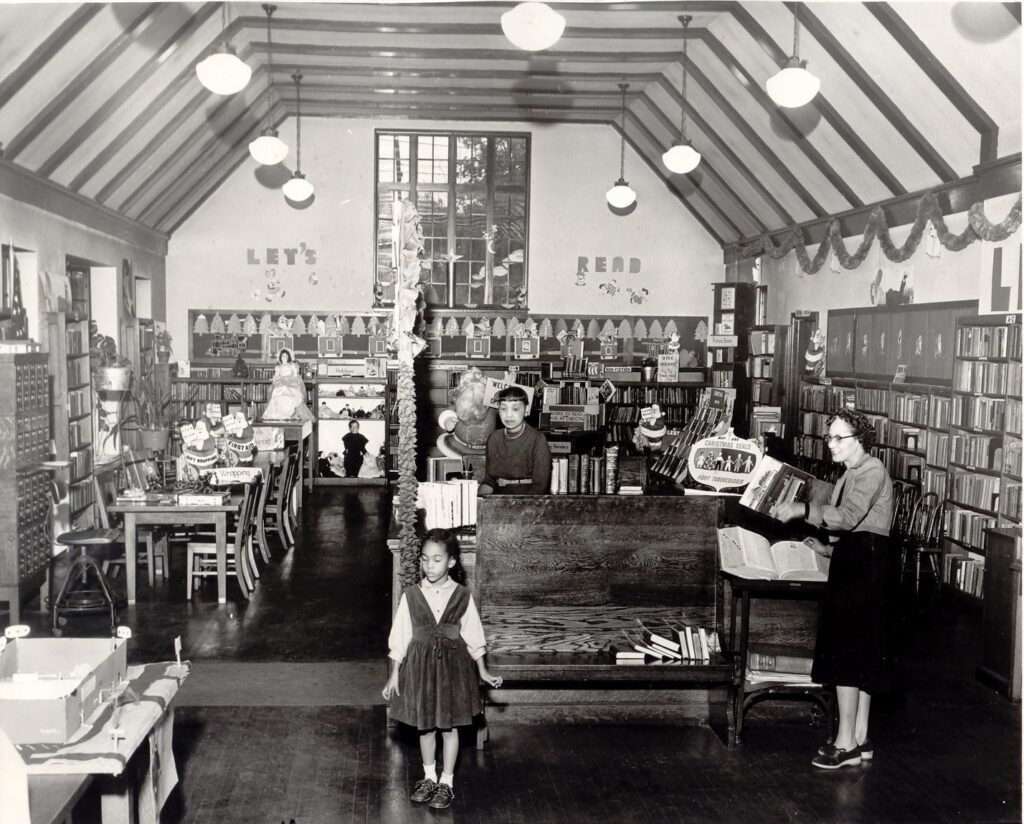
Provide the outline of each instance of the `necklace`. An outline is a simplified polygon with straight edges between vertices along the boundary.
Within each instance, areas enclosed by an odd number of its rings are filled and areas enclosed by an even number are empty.
[[[516,434],[509,434],[511,430],[506,427],[503,431],[507,440],[516,440],[524,434],[526,427],[525,422],[520,425]]]

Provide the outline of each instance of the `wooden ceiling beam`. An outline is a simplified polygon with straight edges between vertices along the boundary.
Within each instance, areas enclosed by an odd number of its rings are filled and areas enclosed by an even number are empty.
[[[980,163],[985,163],[996,159],[998,138],[998,125],[945,67],[903,19],[885,2],[865,2],[864,6],[896,41],[956,109],[981,135]],[[1004,5],[1017,5],[1016,20],[1020,23],[1020,3]],[[955,173],[945,180],[951,180],[957,178]]]
[[[680,177],[689,178],[694,185],[698,185],[700,175],[706,174],[719,185],[728,198],[732,200],[737,211],[743,214],[748,221],[758,227],[760,232],[766,231],[767,227],[715,169],[705,154],[698,167],[693,171]],[[677,129],[675,125],[649,95],[645,92],[641,103],[650,111],[652,115],[670,135],[676,135]],[[651,130],[645,124],[645,128],[662,154],[672,143],[663,146],[661,141],[656,138]],[[661,166],[660,173],[664,176],[673,177],[673,173]]]
[[[1020,25],[1022,21],[1021,10],[1022,4],[1020,0],[1016,0],[1016,2],[1004,2],[1003,5]]]
[[[151,78],[159,67],[176,48],[198,30],[219,8],[218,3],[205,3],[178,28],[117,90],[85,120],[37,170],[39,174],[48,177],[104,123],[114,119],[118,108],[126,102],[130,96],[136,93],[145,82]]]
[[[333,77],[350,78],[388,78],[397,80],[412,79],[457,79],[473,80],[480,79],[536,82],[545,79],[554,82],[607,83],[610,89],[615,89],[624,76],[630,83],[637,84],[656,81],[659,76],[659,72],[645,71],[630,72],[628,65],[614,71],[591,72],[553,69],[507,70],[462,68],[456,69],[431,69],[412,67],[397,69],[367,67],[362,65],[355,66],[314,64],[301,66],[304,78]],[[274,84],[289,82],[293,68],[276,66]],[[304,88],[309,81],[303,80]]]
[[[837,191],[846,201],[854,206],[862,205],[862,201],[786,113],[771,100],[767,93],[747,70],[714,36],[709,33],[705,41],[730,72],[747,90],[769,117],[775,116],[788,132],[794,144],[808,159],[818,171]]]
[[[685,203],[687,199],[678,180],[672,179],[677,176],[667,175],[659,162],[664,149],[658,139],[650,130],[645,122],[631,111],[627,109],[627,121],[634,124],[636,130],[640,132],[648,143],[655,148],[657,155],[649,158],[651,168],[657,176],[665,180],[671,188],[678,192]],[[738,238],[744,234],[735,223],[730,215],[725,212],[722,206],[701,187],[700,181],[691,176],[685,176],[694,189],[723,224],[733,231]],[[632,146],[637,149],[636,141],[631,141]]]
[[[794,229],[802,229],[807,246],[816,247],[825,236],[831,220],[838,219],[842,237],[847,238],[862,235],[873,210],[878,206],[885,212],[888,227],[908,226],[916,220],[920,198],[930,192],[937,196],[942,213],[948,215],[965,212],[975,203],[1021,191],[1021,152],[975,167],[971,176],[927,189],[920,190],[824,218],[808,221],[768,233],[773,242],[777,244]],[[743,238],[725,247],[724,262],[729,263],[739,259],[738,248],[759,240],[758,235]]]
[[[839,114],[820,90],[808,105],[812,105],[876,176],[892,191],[894,187],[902,188],[888,168]],[[789,57],[776,43],[751,14],[738,1],[731,5],[731,13],[747,33],[781,69],[787,64]],[[822,170],[829,181],[853,207],[860,207],[864,203],[846,181],[829,165],[825,164],[827,168]],[[800,132],[784,109],[778,106],[765,94],[766,99],[782,121],[796,133]]]
[[[5,147],[5,157],[14,160],[42,133],[53,125],[54,121],[65,113],[66,109],[119,57],[135,38],[137,31],[150,21],[160,8],[161,3],[153,3],[148,5],[81,71],[42,108],[37,114]]]
[[[686,105],[688,116],[704,134],[712,145],[722,154],[744,179],[771,207],[779,218],[786,224],[792,223],[793,219],[786,209],[780,204],[758,177],[754,175],[732,148],[687,100]],[[683,106],[682,94],[675,89],[665,76],[661,75],[657,82],[673,99],[678,105]],[[689,71],[693,72],[692,62],[688,60]]]
[[[911,148],[944,182],[957,176],[953,169],[874,79],[820,20],[804,5],[800,18],[801,25],[828,51],[830,56]],[[894,195],[906,194],[906,189],[890,174],[893,183],[882,180]],[[787,7],[795,13],[796,3],[785,3]]]
[[[206,132],[194,130],[178,147],[171,151],[163,162],[116,208],[126,214],[138,200],[143,197],[157,179],[171,166],[189,156],[191,148],[201,141]],[[237,105],[245,100],[240,94],[227,97],[219,102],[207,118],[213,129],[211,140],[216,142],[220,132],[213,124],[233,105]],[[158,146],[162,152],[162,145],[184,121],[178,119],[174,129],[161,130],[161,140]],[[257,114],[264,112],[265,108],[254,103],[241,107],[243,111],[250,111]],[[261,66],[253,72],[250,88],[255,88],[255,83],[264,73]],[[231,121],[232,125],[238,121],[237,116]],[[199,152],[194,157],[204,157]]]
[[[624,134],[618,122],[612,122],[612,126],[618,135],[624,138],[626,142],[645,163],[648,167],[662,182],[675,198],[680,201],[695,219],[719,245],[725,246],[725,241],[719,232],[714,229],[705,218],[683,194],[678,187],[661,172],[656,164],[628,133]],[[703,193],[699,193],[704,197],[706,197]]]
[[[61,24],[20,64],[0,83],[0,110],[4,107],[16,93],[30,83],[33,77],[57,55],[75,35],[81,31],[104,6],[99,3],[87,3],[77,9]]]

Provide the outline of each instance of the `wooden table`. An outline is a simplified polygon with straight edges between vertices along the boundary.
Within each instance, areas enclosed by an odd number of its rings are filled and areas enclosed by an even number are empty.
[[[278,428],[283,432],[285,443],[299,443],[297,481],[292,504],[297,520],[301,520],[301,514],[304,496],[303,481],[304,466],[306,475],[305,482],[308,492],[312,495],[316,466],[315,456],[311,454],[307,462],[305,455],[307,445],[310,444],[313,431],[313,421],[294,421],[290,420],[282,421],[263,420],[252,424],[256,427]]]
[[[226,603],[227,547],[227,521],[229,514],[237,513],[241,503],[233,502],[225,505],[207,506],[185,506],[174,504],[118,502],[107,506],[107,512],[123,514],[126,552],[126,583],[128,604],[134,604],[136,600],[136,558],[137,530],[139,526],[152,525],[178,526],[213,525],[217,547],[217,569],[218,603]],[[242,575],[242,564],[236,564],[236,573],[244,593],[246,589]]]
[[[164,763],[170,755],[175,696],[189,669],[187,663],[179,667],[172,662],[128,667],[125,684],[139,698],[122,704],[115,710],[110,700],[104,701],[82,729],[65,745],[37,744],[14,746],[0,729],[0,797],[3,801],[0,820],[14,824],[62,824],[76,803],[94,781],[99,781],[102,824],[117,824],[158,819],[160,799],[149,798],[144,804],[143,795],[161,784],[167,789],[178,781],[175,763]],[[158,727],[167,732],[161,748],[166,757],[157,761],[155,767],[167,775],[144,775],[134,755],[151,736],[159,734]],[[116,740],[111,733],[116,729],[118,733]]]

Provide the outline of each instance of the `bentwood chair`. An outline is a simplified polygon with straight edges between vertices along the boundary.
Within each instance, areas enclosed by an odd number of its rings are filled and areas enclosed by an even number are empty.
[[[942,550],[942,538],[945,525],[945,505],[935,492],[928,492],[918,500],[913,512],[909,532],[902,543],[901,562],[901,576],[905,575],[909,564],[913,564],[915,593],[920,591],[922,559],[926,558],[936,583],[941,580],[938,558]]]

